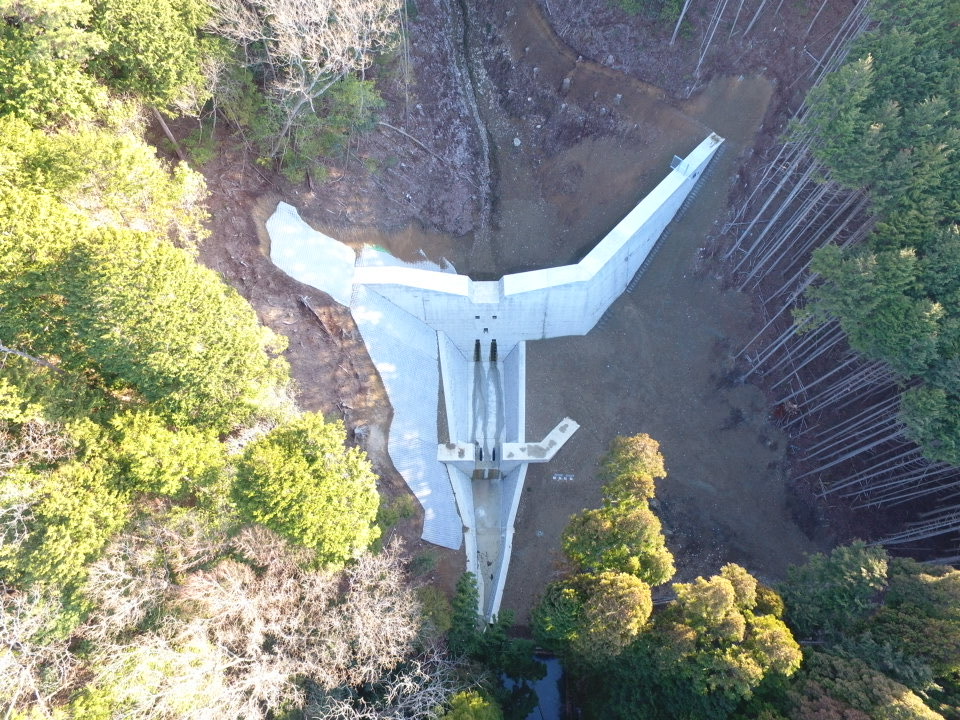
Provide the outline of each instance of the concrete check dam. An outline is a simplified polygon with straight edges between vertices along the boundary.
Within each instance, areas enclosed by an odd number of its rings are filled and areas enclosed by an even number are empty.
[[[431,262],[407,263],[368,245],[357,255],[352,248],[310,228],[292,206],[281,202],[267,222],[272,261],[291,277],[327,293],[349,307],[395,411],[387,445],[390,458],[424,509],[423,539],[455,550],[465,545],[467,570],[477,575],[482,613],[490,620],[499,610],[511,555],[515,521],[528,464],[549,462],[580,426],[571,418],[562,418],[544,439],[529,441],[525,438],[526,342],[590,332],[614,301],[635,281],[669,223],[689,200],[724,139],[712,133],[684,158],[675,157],[667,176],[577,264],[506,275],[495,281],[477,281]],[[448,443],[439,441],[437,406],[442,389]],[[533,388],[534,395],[551,389]]]

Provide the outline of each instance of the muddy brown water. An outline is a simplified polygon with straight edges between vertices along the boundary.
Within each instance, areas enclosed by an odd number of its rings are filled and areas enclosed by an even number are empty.
[[[582,426],[551,464],[531,466],[516,524],[512,561],[503,602],[524,623],[540,591],[561,570],[560,536],[571,513],[600,504],[600,490],[594,476],[598,458],[616,434],[648,433],[660,442],[670,476],[659,484],[656,505],[677,560],[679,580],[716,572],[724,562],[739,562],[767,582],[782,577],[788,564],[802,561],[805,553],[824,549],[805,536],[787,512],[784,473],[785,438],[767,422],[767,407],[759,390],[751,386],[721,387],[728,351],[748,336],[753,322],[748,298],[721,288],[697,267],[699,251],[725,214],[729,181],[752,142],[771,97],[771,85],[761,77],[720,77],[684,105],[669,104],[661,91],[603,67],[579,61],[545,29],[537,12],[526,9],[504,23],[516,62],[534,63],[544,81],[560,85],[566,76],[571,78],[567,107],[555,112],[594,112],[605,103],[627,120],[627,131],[614,135],[587,135],[562,151],[541,152],[537,134],[545,123],[541,114],[511,115],[498,106],[493,93],[481,94],[484,119],[493,142],[498,181],[488,255],[469,254],[471,238],[454,238],[412,226],[396,233],[369,228],[320,228],[349,243],[376,243],[409,260],[421,252],[432,259],[451,259],[459,271],[479,277],[576,262],[668,172],[671,155],[685,155],[712,130],[726,138],[726,147],[693,205],[674,226],[635,290],[616,301],[604,324],[587,335],[528,343],[527,438],[541,438],[566,414]]]

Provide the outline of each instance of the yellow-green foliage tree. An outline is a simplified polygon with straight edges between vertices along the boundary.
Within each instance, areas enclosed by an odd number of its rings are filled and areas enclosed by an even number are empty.
[[[113,468],[101,458],[94,456],[68,462],[53,471],[33,473],[23,471],[10,473],[0,481],[0,503],[5,521],[0,529],[0,581],[19,586],[34,585],[56,591],[62,588],[70,589],[83,577],[86,564],[95,559],[109,540],[126,522],[129,511],[129,497],[112,486]]]
[[[18,197],[42,195],[87,218],[93,225],[149,231],[172,238],[177,245],[191,249],[207,234],[203,224],[208,218],[204,203],[207,191],[202,176],[184,164],[172,166],[158,158],[155,151],[130,129],[119,131],[89,124],[51,132],[32,128],[26,121],[14,115],[0,117],[0,187],[12,202]],[[51,239],[54,248],[63,244]]]
[[[201,31],[213,14],[210,5],[202,0],[93,0],[93,27],[104,43],[104,50],[94,58],[93,70],[108,84],[120,92],[132,93],[148,103],[162,107],[181,101],[194,106],[208,97],[206,86],[208,81],[203,72],[204,57],[214,53],[213,41]]]
[[[608,452],[601,461],[600,476],[604,483],[604,498],[610,503],[621,501],[634,502],[638,500],[651,500],[655,494],[655,480],[664,479],[667,475],[663,457],[659,451],[659,443],[646,434],[640,434],[635,436],[617,436],[612,442]]]
[[[111,96],[109,89],[160,106],[185,98],[193,105],[205,98],[207,81],[202,71],[202,59],[213,51],[199,30],[210,14],[209,5],[198,0],[0,0],[0,58],[0,115],[15,114],[37,127],[48,127],[67,122],[116,119],[114,113],[123,103]]]
[[[183,166],[171,171],[135,134],[87,126],[52,132],[32,129],[24,119],[11,115],[0,118],[0,232],[5,240],[0,246],[0,345],[38,357],[66,371],[84,375],[92,383],[134,403],[148,402],[170,422],[182,425],[198,423],[224,432],[283,402],[282,389],[286,381],[285,363],[273,356],[283,347],[281,339],[261,327],[249,306],[213,273],[198,266],[188,251],[171,247],[168,237],[189,249],[203,233],[203,178]]]
[[[327,423],[319,414],[307,413],[299,418],[276,428],[247,447],[238,465],[233,496],[245,517],[272,529],[293,541],[316,551],[319,561],[328,566],[341,566],[371,544],[379,534],[375,521],[379,501],[373,469],[364,452],[357,448],[345,448],[345,429],[340,421]]]
[[[743,568],[733,563],[723,566],[720,574],[707,579],[699,577],[692,583],[678,583],[673,586],[678,598],[658,620],[656,630],[664,640],[664,667],[678,670],[700,694],[717,693],[736,699],[747,697],[768,673],[790,676],[799,668],[802,657],[800,648],[786,624],[774,614],[757,611],[757,581]]]
[[[239,717],[262,719],[290,714],[347,716],[361,712],[424,717],[447,705],[454,684],[441,649],[413,642],[420,628],[419,609],[394,547],[374,556],[364,551],[376,535],[377,494],[371,465],[359,450],[345,448],[343,426],[299,415],[290,398],[283,339],[260,325],[250,305],[195,259],[206,216],[203,178],[183,165],[169,166],[144,141],[140,115],[145,103],[164,106],[202,98],[204,41],[198,31],[210,13],[203,0],[0,0],[0,380],[0,704],[10,717],[134,718]],[[246,515],[316,549],[294,548],[261,526],[243,527],[229,490],[236,476],[238,502]],[[234,452],[259,431],[286,420],[274,431]],[[316,565],[341,566],[352,560],[339,574]]]
[[[92,6],[82,0],[1,0],[0,13],[4,19],[0,26],[0,101],[0,115],[16,114],[36,126],[49,126],[65,119],[90,119],[98,114],[98,105],[109,103],[108,94],[86,70],[85,63],[104,46],[102,38],[89,30]]]
[[[442,716],[442,720],[503,720],[503,714],[498,705],[493,701],[480,692],[471,690],[458,693],[451,698],[450,709]]]
[[[572,665],[599,665],[620,654],[646,626],[652,611],[652,599],[649,585],[633,575],[608,571],[597,574],[579,574],[549,585],[533,613],[532,620],[535,634],[540,644],[563,654]]]
[[[585,572],[615,571],[631,574],[652,585],[659,585],[670,579],[674,572],[673,558],[666,546],[660,521],[646,504],[610,505],[597,509],[586,510],[572,517],[563,536],[563,550],[573,563]]]
[[[603,507],[584,511],[572,517],[563,535],[563,548],[576,570],[571,576],[548,586],[532,617],[534,632],[539,642],[564,654],[571,662],[595,665],[608,661],[628,646],[646,624],[652,612],[651,586],[665,583],[674,573],[673,557],[666,547],[660,521],[647,505],[654,495],[656,479],[665,477],[666,473],[658,443],[646,435],[616,438],[601,462],[600,476],[605,480]]]
[[[655,479],[666,476],[663,459],[659,452],[659,445],[646,434],[633,437],[615,439],[609,452],[601,462],[601,476],[605,479],[604,504],[601,508],[586,510],[572,517],[563,535],[563,550],[580,571],[591,573],[614,571],[634,575],[650,585],[658,585],[670,580],[675,570],[672,556],[667,548],[660,521],[649,508],[648,501],[653,497]]]
[[[584,694],[588,718],[620,718],[721,720],[768,678],[792,676],[800,665],[802,652],[782,618],[783,604],[775,592],[762,586],[742,567],[729,563],[714,577],[673,585],[676,599],[654,615],[650,586],[668,581],[675,569],[658,520],[649,507],[657,479],[667,475],[658,444],[647,435],[615,439],[601,463],[604,507],[574,515],[564,535],[564,549],[577,571],[548,587],[532,615],[533,631],[539,642],[563,654],[569,670],[577,676]]]
[[[791,704],[788,714],[789,720],[807,720],[811,718],[823,718],[827,720],[851,718],[870,720],[944,720],[944,716],[928,707],[921,698],[907,687],[872,668],[866,663],[856,658],[836,656],[811,650],[806,655],[803,672],[789,695]]]
[[[211,271],[201,267],[185,252],[152,235],[121,229],[66,227],[55,229],[48,224],[49,216],[22,204],[0,219],[0,228],[11,231],[18,240],[15,250],[0,247],[0,267],[22,261],[20,271],[0,279],[0,335],[9,345],[42,357],[55,358],[61,369],[85,374],[117,394],[130,394],[131,402],[146,402],[173,424],[205,426],[225,432],[281,405],[287,365],[275,355],[284,346],[280,338],[261,326],[249,305]],[[44,245],[44,240],[56,233],[59,241]]]
[[[622,719],[641,717],[656,720],[695,718],[699,720],[719,720],[729,717],[737,705],[750,698],[762,683],[792,676],[801,665],[801,649],[778,614],[778,603],[770,602],[771,590],[759,588],[756,580],[742,567],[728,564],[715,576],[673,585],[677,598],[654,616],[648,630],[642,633],[615,660],[592,669],[584,676],[588,718]]]
[[[612,657],[620,654],[636,637],[645,626],[652,612],[652,602],[650,586],[633,575],[607,571],[594,575],[581,576],[579,583],[582,587],[581,594],[583,598],[581,627],[571,642],[571,651],[585,657],[596,658]]]
[[[148,411],[119,414],[110,423],[116,434],[112,447],[119,477],[119,484],[131,492],[177,497],[187,492],[196,493],[214,488],[223,475],[226,462],[225,446],[212,431],[192,428],[172,428],[157,415]]]

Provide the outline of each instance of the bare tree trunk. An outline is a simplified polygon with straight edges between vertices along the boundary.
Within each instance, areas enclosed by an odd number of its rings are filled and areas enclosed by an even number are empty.
[[[833,407],[833,412],[838,412],[854,402],[862,402],[865,396],[880,392],[892,392],[898,390],[888,370],[885,369],[881,372],[873,371],[855,375],[853,380],[842,379],[810,401],[811,405],[804,409],[803,413],[790,420],[785,426],[785,429],[829,407]]]
[[[869,487],[843,493],[842,497],[866,496],[852,506],[858,508],[895,506],[916,500],[920,498],[938,494],[942,495],[945,487],[956,485],[960,479],[960,472],[956,467],[932,464],[906,475],[899,475],[880,486],[885,492],[877,493],[877,487],[871,484]],[[881,476],[908,465],[917,465],[917,458],[912,458],[893,468],[885,468],[874,476]]]
[[[823,0],[823,2],[818,10],[814,16],[810,24],[806,30],[804,34],[804,39],[808,37],[816,21],[820,15],[827,4],[829,0]]]
[[[745,30],[744,29],[743,37],[747,37],[746,36],[752,28],[759,17],[763,9],[766,4],[767,0],[762,0],[759,6],[750,22]]]
[[[840,455],[831,461],[814,469],[793,478],[797,480],[813,475],[821,473],[839,464],[847,461],[858,455],[869,451],[883,444],[891,441],[902,436],[903,427],[898,425],[895,431],[884,435],[878,439],[856,447]]]
[[[886,545],[895,544],[902,544],[917,540],[925,539],[953,532],[960,530],[960,504],[941,508],[929,513],[925,513],[920,521],[912,523],[903,531],[886,537],[881,542]]]
[[[852,354],[849,358],[839,365],[827,372],[819,376],[811,382],[807,383],[800,382],[800,388],[791,392],[787,395],[782,397],[776,401],[775,405],[781,405],[791,401],[803,394],[804,395],[814,387],[825,381],[835,373],[843,371],[850,365],[860,361],[859,356]],[[787,376],[770,388],[774,389],[787,380],[798,378],[795,374],[795,376]]]
[[[671,47],[674,43],[683,19],[685,15],[690,4],[691,0],[685,0],[684,4],[682,8],[681,12],[670,40],[669,44]]]
[[[711,44],[715,33],[719,26],[721,19],[726,7],[728,0],[718,0],[717,7],[705,34],[704,40],[701,44],[700,54],[698,62],[694,71],[694,77],[699,79],[699,71]]]
[[[731,38],[734,32],[739,18],[744,4],[744,0],[740,0],[733,22],[732,22],[730,31],[727,38]]]
[[[821,492],[819,496],[823,497],[841,490],[849,490],[841,495],[845,497],[864,493],[864,483],[872,478],[884,475],[904,466],[917,463],[922,456],[917,447],[910,447],[909,449],[885,454],[881,460],[871,466],[830,485]],[[848,489],[856,485],[860,487],[852,492]]]
[[[183,162],[187,162],[187,158],[178,142],[172,133],[169,127],[155,106],[151,106],[151,111],[167,137],[170,141],[177,156]]]

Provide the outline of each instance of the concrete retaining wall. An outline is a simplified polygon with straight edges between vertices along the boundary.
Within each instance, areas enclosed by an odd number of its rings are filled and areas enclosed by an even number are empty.
[[[502,391],[503,436],[492,441],[508,443],[515,453],[525,441],[525,340],[586,334],[629,285],[663,232],[682,205],[724,140],[711,134],[683,160],[578,264],[508,275],[497,281],[476,281],[429,263],[407,264],[367,249],[354,268],[350,249],[315,231],[299,228],[295,209],[283,205],[269,223],[274,261],[295,278],[331,293],[341,303],[348,302],[395,410],[387,451],[425,510],[423,539],[455,549],[464,541],[468,569],[479,577],[484,614],[489,618],[498,612],[510,560],[515,521],[530,455],[500,464],[505,475],[481,478],[477,486],[465,472],[475,465],[467,455],[476,411],[472,404],[474,343],[480,339],[482,359],[489,359],[491,341],[496,339],[502,381],[489,380]],[[435,403],[442,374],[449,445],[438,446]],[[491,395],[481,407],[485,417],[496,417],[499,407]],[[557,450],[578,425],[565,417],[566,436],[552,439]],[[465,458],[442,465],[437,457],[462,450]],[[486,559],[479,568],[478,553]]]
[[[512,442],[521,443],[525,441],[525,378],[526,348],[525,343],[519,343],[506,357],[503,362],[503,387],[505,402],[505,442]],[[512,404],[513,398],[518,398],[519,402]]]

